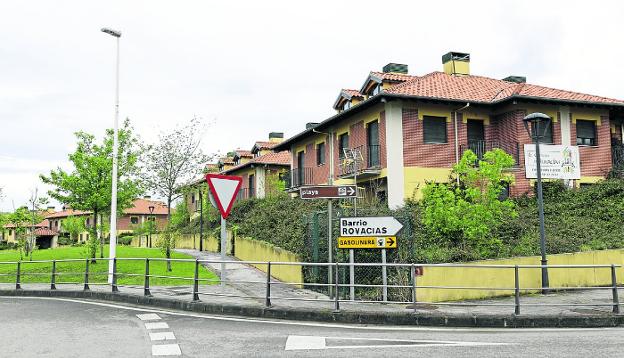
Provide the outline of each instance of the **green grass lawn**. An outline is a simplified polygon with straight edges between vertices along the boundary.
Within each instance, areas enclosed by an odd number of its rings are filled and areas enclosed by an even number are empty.
[[[117,260],[118,285],[144,285],[145,260]],[[21,283],[50,283],[52,263],[30,263],[25,257],[21,265]],[[33,253],[33,261],[40,260],[86,259],[87,255],[86,249],[82,247],[62,247],[53,249],[37,250]],[[56,269],[57,275],[56,280],[57,284],[62,282],[71,283],[84,283],[85,260],[78,262],[56,262]],[[165,261],[150,261],[150,275],[174,276],[192,278],[194,277],[194,262],[172,262],[172,271],[167,273]],[[2,262],[20,261],[19,253],[15,250],[1,250],[0,255],[0,282],[15,282],[16,264],[2,264]],[[157,248],[138,248],[119,245],[117,249],[117,258],[164,258],[164,254]],[[103,283],[107,282],[108,261],[100,261],[89,264],[89,283]],[[192,280],[151,277],[150,286],[192,286]],[[218,282],[218,278],[215,274],[200,265],[199,277],[203,279],[209,279],[214,281],[200,281],[200,284],[214,284]],[[193,259],[188,255],[172,252],[172,258],[181,259]],[[104,247],[104,256],[108,258],[108,246]],[[126,276],[122,274],[139,274],[142,276]]]

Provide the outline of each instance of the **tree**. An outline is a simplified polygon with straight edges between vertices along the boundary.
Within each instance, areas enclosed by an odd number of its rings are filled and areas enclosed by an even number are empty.
[[[517,216],[513,202],[508,199],[501,200],[500,196],[505,186],[512,182],[513,177],[504,171],[514,166],[514,158],[498,148],[485,153],[482,160],[478,160],[477,156],[469,150],[464,153],[459,163],[454,166],[449,183],[428,183],[423,191],[423,222],[433,232],[438,233],[444,238],[457,244],[475,247],[481,254],[486,256],[501,243],[499,239],[491,237],[491,231],[509,219]]]
[[[204,131],[204,127],[197,118],[193,118],[188,124],[169,133],[161,133],[156,144],[145,148],[143,162],[142,178],[148,187],[167,200],[168,212],[168,221],[170,218],[172,203],[182,195],[182,188],[188,186],[202,174],[206,163],[212,157],[204,155],[199,147]]]
[[[48,204],[48,199],[45,197],[38,197],[38,188],[36,188],[31,192],[31,196],[28,202],[30,206],[30,212],[29,214],[31,226],[30,235],[30,239],[27,243],[26,248],[26,252],[29,254],[31,262],[33,252],[36,246],[36,239],[35,234],[36,224],[40,222],[43,218],[40,212],[44,206]]]
[[[83,217],[74,216],[72,215],[63,220],[62,225],[63,229],[69,233],[70,237],[73,242],[77,242],[79,234],[85,231],[86,229],[85,221]]]
[[[9,224],[12,224],[17,245],[18,250],[20,254],[20,260],[24,259],[23,258],[24,254],[28,255],[27,248],[27,231],[28,223],[30,218],[30,214],[28,208],[24,206],[17,209],[12,213],[8,215],[7,220]]]
[[[112,158],[113,130],[108,129],[102,144],[95,144],[96,139],[93,135],[83,132],[75,133],[78,142],[75,152],[69,155],[69,159],[72,163],[74,168],[70,173],[59,168],[50,172],[49,176],[40,175],[40,177],[44,183],[54,186],[54,190],[47,192],[51,197],[78,210],[92,211],[94,225],[91,228],[90,240],[96,240],[88,246],[89,254],[94,260],[97,249],[98,234],[98,220],[101,214],[108,213],[112,215],[117,213],[110,213],[112,178]],[[117,208],[119,212],[132,205],[132,200],[141,194],[142,190],[136,177],[137,173],[137,161],[140,154],[136,140],[128,119],[119,131]],[[103,258],[103,240],[99,239],[100,255]]]
[[[160,247],[163,254],[165,254],[167,259],[171,259],[171,252],[173,248],[175,248],[179,233],[173,230],[169,226],[161,233],[158,243],[158,247]],[[167,260],[167,271],[172,271],[171,262],[170,260]]]

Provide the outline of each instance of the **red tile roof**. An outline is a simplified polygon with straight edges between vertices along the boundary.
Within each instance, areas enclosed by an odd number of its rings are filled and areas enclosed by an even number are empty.
[[[70,216],[77,216],[90,215],[93,213],[90,211],[83,211],[70,209],[66,209],[66,210],[61,211],[47,215],[45,217],[46,219],[57,218],[64,218]]]
[[[270,149],[278,143],[266,141],[256,141],[254,145],[254,147],[260,150]]]
[[[36,228],[43,227],[48,227],[49,225],[49,221],[46,219],[45,219],[39,223],[35,224],[34,227],[38,227]],[[2,227],[7,228],[13,228],[17,227],[13,224],[11,223],[7,224],[6,224]],[[33,227],[33,225],[30,223],[22,223],[21,227]]]
[[[425,98],[458,100],[472,102],[494,103],[513,97],[523,97],[570,101],[624,104],[624,101],[574,92],[555,89],[531,84],[510,82],[479,76],[468,75],[464,76],[454,76],[439,72],[434,72],[391,87],[384,92],[391,94],[398,94]]]
[[[149,208],[150,206],[154,206],[153,215],[167,215],[167,205],[163,202],[145,199],[140,198],[133,201],[133,206],[122,211],[125,214],[151,215]]]
[[[354,97],[358,97],[363,98],[364,96],[359,92],[361,91],[350,89],[342,89],[341,92],[347,94],[349,98]]]
[[[371,71],[370,76],[381,80],[396,81],[402,82],[406,81],[411,80],[418,77],[407,74],[391,72],[381,72]]]
[[[42,227],[35,230],[34,233],[35,236],[54,236],[58,235],[58,232],[50,229],[46,227]]]
[[[253,155],[252,152],[248,150],[236,149],[235,151],[238,156],[241,157],[246,157],[250,158],[254,156]]]
[[[229,169],[223,171],[223,173],[232,173],[243,168],[250,166],[254,164],[274,165],[278,165],[289,166],[291,158],[290,157],[290,153],[287,151],[280,152],[271,152],[252,159],[252,160]]]

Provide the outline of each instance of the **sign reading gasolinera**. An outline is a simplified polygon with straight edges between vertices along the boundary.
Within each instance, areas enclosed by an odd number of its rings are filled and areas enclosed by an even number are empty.
[[[386,236],[382,237],[338,237],[338,248],[347,249],[380,249],[397,248],[397,240],[395,236]]]
[[[394,236],[402,229],[403,225],[393,217],[389,216],[390,217],[344,217],[340,219],[340,237],[371,237]]]
[[[544,145],[540,144],[541,172],[542,179],[580,179],[581,176],[579,151],[577,146],[561,145]],[[537,166],[535,144],[524,144],[526,178],[537,178]]]

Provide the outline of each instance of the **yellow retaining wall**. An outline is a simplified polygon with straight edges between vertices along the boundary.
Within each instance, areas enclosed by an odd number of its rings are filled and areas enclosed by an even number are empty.
[[[235,245],[236,257],[244,261],[260,261],[283,262],[301,262],[300,258],[293,253],[283,249],[276,247],[264,242],[248,238],[235,237]],[[271,270],[271,276],[285,283],[303,283],[303,272],[301,266],[289,265],[272,265]],[[266,272],[266,265],[253,265],[262,271]]]
[[[181,234],[176,243],[176,248],[189,249],[199,249],[199,234]],[[218,246],[218,240],[213,237],[204,237],[204,241],[203,246],[205,250],[213,252],[217,252]],[[138,247],[145,247],[146,243],[146,239],[143,235],[141,238],[135,236],[132,240],[131,246]],[[152,247],[158,247],[158,241],[160,238],[159,234],[152,234]]]
[[[423,276],[417,277],[417,286],[450,286],[475,287],[514,288],[514,268],[473,268],[451,267],[425,267]],[[550,267],[549,272],[550,287],[606,286],[611,285],[611,275],[610,268],[556,268]],[[608,265],[613,264],[624,265],[624,250],[619,249],[552,255],[548,256],[548,265]],[[417,300],[424,302],[435,302],[485,298],[499,296],[513,295],[513,290],[506,291],[499,290],[442,289],[420,288],[417,291]],[[486,260],[466,263],[478,265],[540,265],[540,256],[531,256],[497,260]],[[520,288],[541,288],[541,268],[520,268],[519,272]],[[617,271],[618,283],[624,283],[624,269],[620,267]]]

